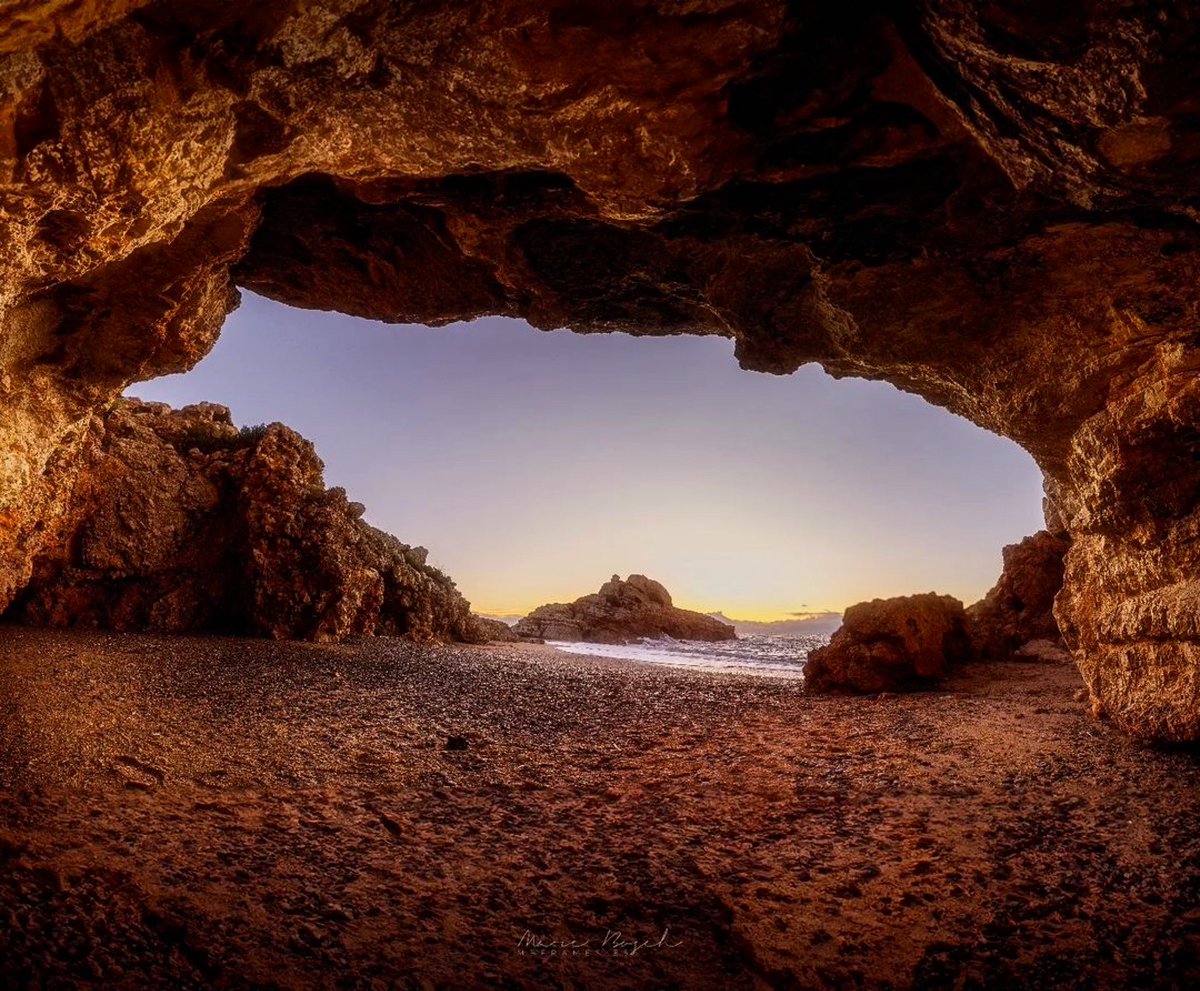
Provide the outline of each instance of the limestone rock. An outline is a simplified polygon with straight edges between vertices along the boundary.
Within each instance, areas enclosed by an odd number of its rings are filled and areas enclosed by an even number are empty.
[[[910,690],[931,684],[945,674],[949,665],[968,659],[970,651],[965,628],[965,614],[960,600],[932,593],[874,600],[847,608],[842,627],[834,634],[829,644],[811,652],[804,671],[807,688],[814,693],[842,689],[865,693]]]
[[[514,632],[522,638],[601,643],[628,643],[647,637],[669,636],[675,639],[715,641],[736,639],[734,627],[702,614],[675,607],[664,585],[636,573],[623,581],[616,575],[602,585],[599,593],[584,596],[569,604],[547,604],[534,610],[515,625]]]
[[[781,374],[815,360],[833,375],[884,379],[1023,445],[1045,472],[1049,528],[1072,538],[1055,615],[1098,709],[1137,734],[1200,740],[1200,281],[1200,228],[1195,188],[1200,21],[1190,3],[983,4],[957,0],[904,4],[766,0],[538,4],[522,0],[400,6],[387,0],[127,0],[43,3],[15,0],[0,15],[0,604],[27,584],[36,560],[64,556],[93,416],[132,382],[190,367],[209,350],[242,285],[287,303],[428,324],[493,313],[585,332],[724,335],[744,367]],[[210,492],[186,481],[168,456],[160,466],[184,506],[139,553],[166,553]],[[110,543],[92,548],[98,559],[130,550]],[[363,607],[381,593],[362,574]]]
[[[1070,654],[1062,647],[1060,642],[1044,639],[1036,639],[1027,642],[1018,647],[1013,651],[1011,656],[1019,660],[1034,661],[1055,664],[1069,664],[1072,659]]]
[[[499,620],[478,616],[472,616],[473,623],[477,631],[477,638],[479,642],[516,642],[521,639],[508,624]]]
[[[977,655],[986,658],[1004,659],[1023,644],[1035,640],[1060,641],[1058,625],[1053,613],[1054,601],[1063,584],[1063,558],[1069,545],[1067,540],[1043,530],[1003,549],[1003,571],[997,583],[984,598],[967,609],[967,630]]]
[[[402,634],[419,639],[486,640],[493,631],[482,629],[450,580],[425,562],[425,553],[361,522],[361,513],[341,489],[325,489],[321,464],[310,443],[280,424],[238,431],[225,408],[205,403],[175,411],[164,405],[122,399],[92,423],[80,457],[79,483],[65,513],[69,537],[62,545],[35,558],[32,578],[7,615],[30,624],[176,632],[207,630],[326,641],[379,633]]]

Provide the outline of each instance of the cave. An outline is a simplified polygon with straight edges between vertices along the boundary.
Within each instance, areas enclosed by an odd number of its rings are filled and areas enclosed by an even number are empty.
[[[1097,736],[1076,741],[1130,768],[1170,767],[1185,782],[1191,767],[1174,753],[1157,765],[1099,734],[1171,745],[1200,741],[1200,227],[1194,175],[1200,152],[1200,19],[1190,6],[1099,0],[1044,4],[925,0],[843,3],[716,0],[395,5],[387,0],[125,0],[67,3],[16,0],[0,10],[0,228],[7,246],[0,267],[0,608],[30,609],[30,586],[74,540],[78,493],[104,512],[105,488],[91,455],[130,384],[192,367],[208,353],[243,289],[294,307],[330,310],[390,323],[439,325],[489,315],[519,317],[538,329],[727,337],[743,369],[784,375],[813,362],[833,376],[885,380],[1019,444],[1043,472],[1045,531],[1066,550],[1054,619],[1082,677]],[[312,519],[337,519],[359,550],[287,557],[276,571],[310,604],[378,559],[396,564],[369,592],[372,603],[440,584],[417,549],[361,534],[361,507],[320,485],[311,445],[280,426],[258,466],[269,476],[281,459],[301,466],[294,488]],[[308,649],[342,679],[375,678],[376,668],[342,671],[337,643],[363,632],[358,605],[332,613],[256,601],[244,612],[253,633],[326,642]],[[465,608],[426,611],[417,597],[400,632],[467,640],[477,635]],[[759,986],[801,986],[777,957],[747,964]],[[1194,973],[1194,950],[1143,962],[1147,973]],[[132,756],[118,772],[134,793],[162,783]],[[157,910],[135,915],[146,932],[179,931],[179,915]],[[951,962],[940,949],[917,968],[933,987]],[[204,443],[241,444],[218,414]],[[265,713],[279,672],[255,667]],[[121,622],[168,630],[133,602]],[[24,857],[20,841],[0,832],[0,861]],[[852,787],[833,773],[822,814]],[[281,652],[279,670],[299,684],[312,677]],[[72,671],[70,653],[36,640],[55,664]],[[373,821],[394,838],[404,829],[372,806]],[[473,760],[472,742],[453,731],[455,755]],[[705,909],[733,915],[736,896]],[[1194,912],[1194,893],[1182,892],[1177,908]],[[6,626],[7,643],[35,636]],[[39,723],[13,698],[22,725]]]
[[[133,381],[190,366],[208,350],[242,286],[273,299],[391,321],[438,323],[485,314],[517,315],[542,328],[729,336],[744,368],[785,373],[814,360],[833,375],[882,378],[1020,443],[1045,473],[1048,528],[1072,537],[1057,617],[1100,712],[1141,736],[1184,742],[1200,736],[1200,667],[1195,649],[1196,357],[1193,77],[1194,21],[1187,12],[1085,5],[1071,14],[944,3],[908,7],[748,4],[621,13],[570,3],[535,16],[520,5],[399,12],[385,4],[212,6],[145,3],[39,10],[19,4],[5,16],[6,208],[2,600],[10,601],[27,582],[35,555],[54,540],[89,418]]]

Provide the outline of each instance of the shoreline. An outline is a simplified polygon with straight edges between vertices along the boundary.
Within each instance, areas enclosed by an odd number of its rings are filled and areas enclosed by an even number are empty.
[[[1200,980],[1200,763],[1194,755],[1145,748],[1088,715],[1075,669],[1026,661],[966,665],[935,692],[874,697],[807,697],[794,682],[568,654],[540,644],[426,647],[381,639],[332,645],[5,629],[0,642],[0,984],[93,982],[107,988],[592,987],[621,991],[672,986],[703,989],[1189,986]],[[621,932],[624,948],[604,944],[607,932]]]
[[[548,662],[569,658],[580,661],[580,667],[585,670],[618,671],[628,669],[654,672],[674,671],[692,675],[725,678],[746,678],[757,681],[765,680],[770,681],[803,683],[803,673],[785,674],[760,673],[751,668],[725,669],[680,663],[662,663],[639,658],[612,656],[563,650],[553,643],[497,643],[478,646],[484,649],[492,647],[507,649],[534,648],[533,655]]]

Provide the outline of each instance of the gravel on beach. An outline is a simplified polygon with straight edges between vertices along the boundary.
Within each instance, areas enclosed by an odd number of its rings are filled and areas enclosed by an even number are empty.
[[[0,986],[128,988],[1052,988],[1183,987],[1200,985],[1200,769],[1192,753],[1148,749],[1089,717],[1074,668],[1042,663],[970,664],[937,691],[904,696],[809,698],[799,682],[693,672],[566,655],[539,645],[426,647],[386,637],[333,646],[215,638],[51,632],[0,628]]]

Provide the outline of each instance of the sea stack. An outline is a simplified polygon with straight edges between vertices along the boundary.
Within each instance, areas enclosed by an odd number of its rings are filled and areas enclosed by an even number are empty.
[[[557,603],[540,606],[516,624],[514,631],[520,637],[565,641],[603,643],[628,643],[642,638],[667,636],[683,640],[722,641],[736,639],[735,627],[699,613],[675,607],[670,594],[662,584],[643,575],[634,574],[623,580],[616,574],[595,593],[584,596],[568,604]]]

